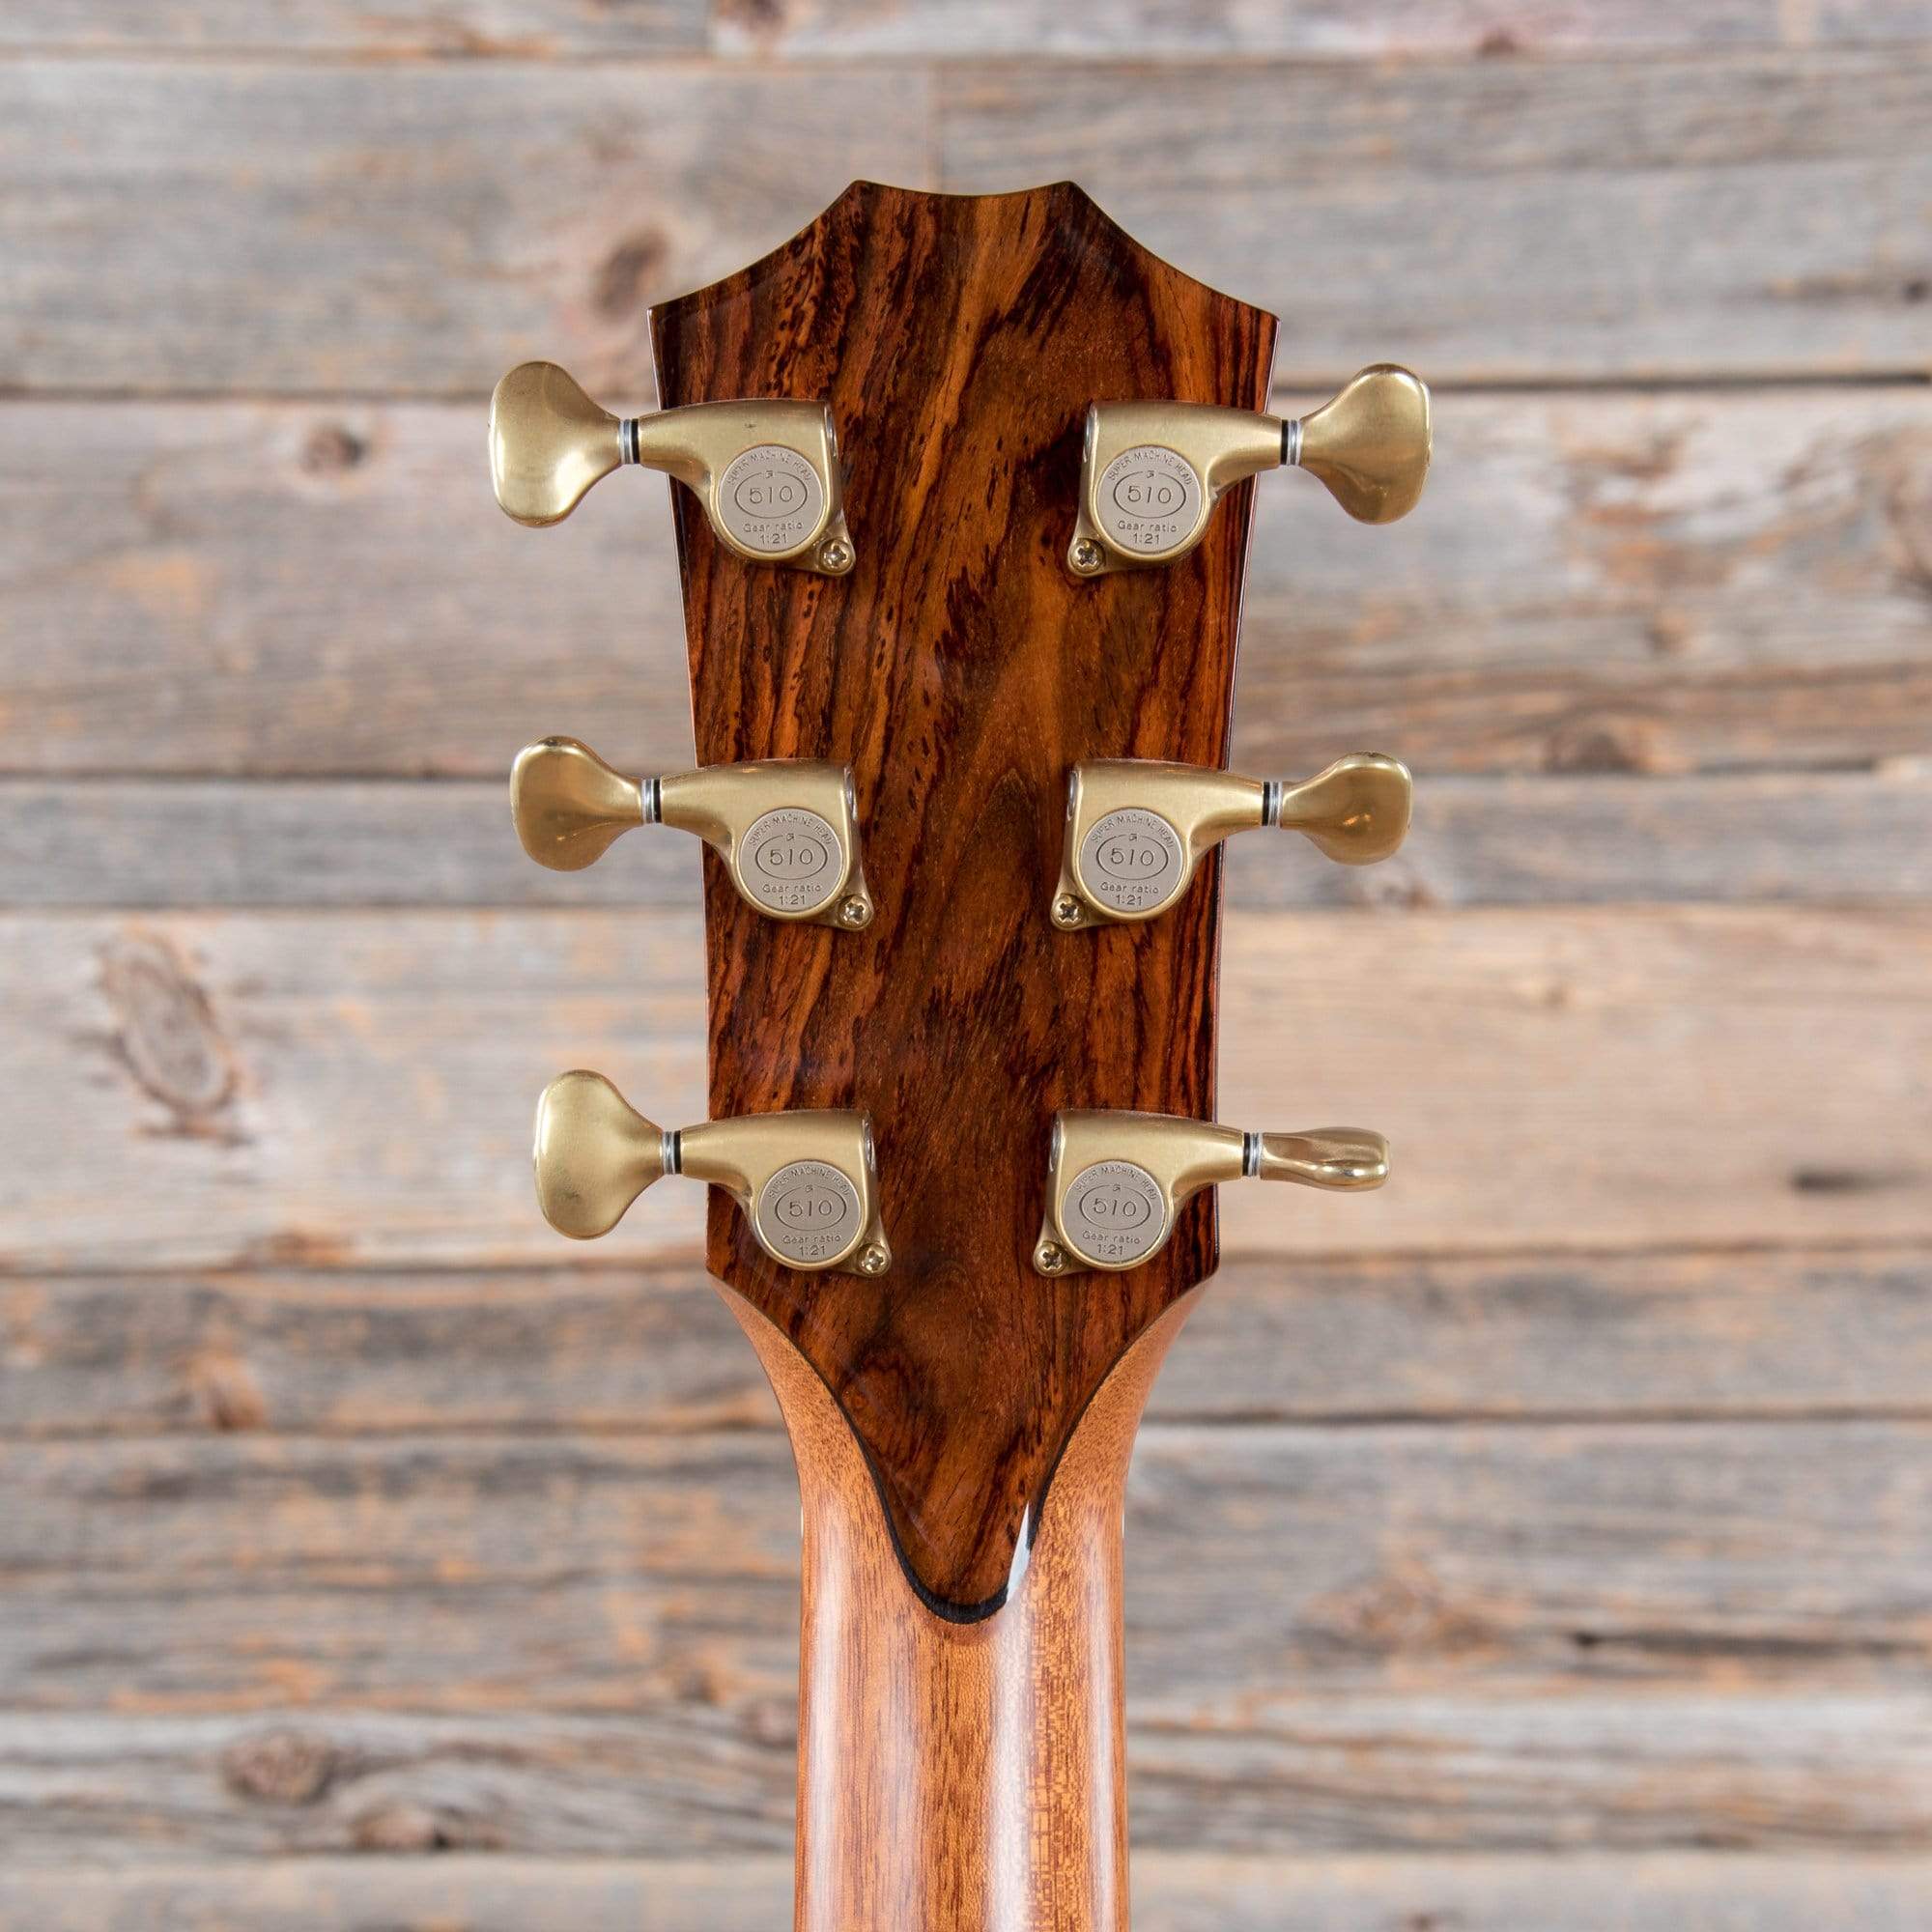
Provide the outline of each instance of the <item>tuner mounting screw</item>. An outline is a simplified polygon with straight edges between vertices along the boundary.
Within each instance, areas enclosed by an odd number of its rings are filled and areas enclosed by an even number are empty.
[[[1090,574],[1098,570],[1103,562],[1103,554],[1100,545],[1093,539],[1083,537],[1075,541],[1071,548],[1070,560],[1073,568],[1081,573]]]
[[[1047,1275],[1057,1274],[1065,1269],[1066,1259],[1065,1252],[1058,1243],[1049,1240],[1041,1242],[1036,1251],[1035,1262],[1037,1271]]]
[[[1055,923],[1065,927],[1077,926],[1081,923],[1082,909],[1079,900],[1072,895],[1063,894],[1056,897],[1052,910]]]
[[[830,574],[842,574],[851,568],[855,555],[849,544],[837,537],[829,537],[819,545],[816,555],[820,569]]]
[[[885,1248],[876,1243],[863,1249],[858,1262],[860,1272],[867,1276],[877,1276],[885,1272],[889,1264],[890,1258]]]
[[[838,915],[840,925],[849,929],[860,929],[868,924],[873,915],[873,908],[868,900],[857,895],[849,895],[840,902]]]

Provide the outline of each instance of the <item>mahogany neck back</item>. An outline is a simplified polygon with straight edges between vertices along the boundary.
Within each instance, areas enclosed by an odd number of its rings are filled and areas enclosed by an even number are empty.
[[[997,1615],[966,1625],[937,1617],[911,1594],[860,1450],[825,1386],[786,1340],[743,1300],[729,1299],[772,1378],[797,1455],[805,1509],[795,1932],[1127,1932],[1129,1895],[1122,1710],[1122,1492],[1147,1391],[1192,1301],[1182,1296],[1134,1343],[1098,1389],[1061,1461],[1025,1572]]]

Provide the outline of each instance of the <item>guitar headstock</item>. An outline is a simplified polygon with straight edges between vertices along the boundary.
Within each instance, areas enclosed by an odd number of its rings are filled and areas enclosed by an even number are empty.
[[[1068,1435],[1112,1364],[1217,1262],[1213,1182],[1263,1173],[1322,1185],[1374,1185],[1385,1151],[1348,1129],[1265,1137],[1214,1126],[1220,839],[1250,825],[1291,824],[1342,860],[1380,857],[1407,825],[1407,775],[1390,759],[1352,758],[1297,787],[1225,773],[1252,491],[1240,479],[1297,459],[1367,521],[1385,520],[1412,502],[1427,457],[1427,394],[1403,371],[1366,370],[1323,417],[1288,425],[1264,414],[1275,322],[1149,255],[1071,185],[981,198],[857,185],[771,256],[651,312],[661,407],[728,414],[738,429],[673,491],[699,774],[634,784],[559,740],[520,768],[519,826],[546,864],[586,864],[624,824],[664,818],[703,836],[712,1123],[806,1112],[824,1140],[730,1145],[716,1124],[678,1136],[611,1114],[605,1094],[575,1087],[538,1128],[554,1194],[589,1136],[616,1148],[594,1187],[562,1184],[584,1233],[667,1170],[713,1179],[709,1268],[779,1328],[824,1380],[865,1449],[906,1568],[930,1605],[964,1619],[1002,1601]],[[557,473],[517,476],[532,522],[632,454],[637,432],[574,400]],[[1151,793],[1124,759],[1183,768]],[[782,416],[830,424],[822,443],[770,427]],[[817,790],[791,795],[807,760]]]

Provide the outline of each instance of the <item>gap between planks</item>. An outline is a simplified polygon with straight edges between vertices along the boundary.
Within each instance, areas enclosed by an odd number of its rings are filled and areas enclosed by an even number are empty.
[[[1248,1255],[1228,1260],[1155,1387],[1151,1429],[1554,1429],[1569,1424],[1908,1421],[1924,1416],[1932,1368],[1932,1250],[1809,1248],[1757,1253],[1318,1260]],[[465,1273],[362,1270],[0,1278],[0,1431],[19,1441],[270,1434],[281,1440],[451,1435],[634,1436],[776,1429],[769,1392],[696,1257]]]

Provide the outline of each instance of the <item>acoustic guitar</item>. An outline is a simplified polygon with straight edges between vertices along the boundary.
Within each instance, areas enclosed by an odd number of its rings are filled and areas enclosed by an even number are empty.
[[[1131,1442],[1156,1368],[1216,1264],[1215,1187],[1248,1178],[1353,1189],[1382,1182],[1388,1150],[1366,1130],[1259,1131],[1214,1119],[1221,841],[1243,829],[1294,829],[1329,859],[1365,864],[1396,849],[1409,822],[1409,774],[1390,757],[1356,753],[1299,783],[1226,771],[1243,570],[1259,471],[1298,466],[1362,521],[1391,522],[1415,502],[1430,460],[1428,392],[1405,370],[1374,366],[1299,421],[1265,413],[1275,321],[1151,256],[1070,184],[993,197],[949,196],[857,184],[793,240],[739,273],[651,311],[659,412],[610,415],[553,363],[523,364],[497,386],[489,445],[498,501],[522,524],[555,523],[608,472],[629,464],[668,472],[683,591],[698,769],[637,780],[564,737],[530,746],[512,774],[515,826],[532,858],[573,870],[637,824],[681,828],[704,841],[710,1119],[671,1130],[649,1122],[598,1070],[565,1072],[539,1101],[534,1160],[541,1209],[566,1236],[601,1236],[661,1176],[709,1182],[708,1266],[775,1387],[796,1456],[805,1512],[796,1924],[801,1932],[1116,1932],[1128,1922],[1122,1695],[1122,1510]]]

